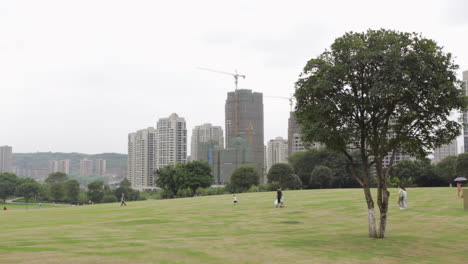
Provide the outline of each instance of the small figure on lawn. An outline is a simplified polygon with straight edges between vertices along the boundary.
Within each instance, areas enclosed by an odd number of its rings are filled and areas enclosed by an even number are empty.
[[[236,195],[233,195],[233,204],[236,205],[238,204],[238,201]]]
[[[120,206],[126,206],[125,199],[125,195],[123,192],[121,195],[121,202]]]

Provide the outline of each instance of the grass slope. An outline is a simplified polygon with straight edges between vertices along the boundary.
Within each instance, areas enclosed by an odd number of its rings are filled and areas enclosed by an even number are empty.
[[[408,209],[400,212],[396,199],[396,190],[392,190],[387,236],[384,240],[367,238],[367,212],[361,189],[285,191],[286,208],[274,208],[275,192],[238,194],[239,206],[232,206],[232,195],[135,202],[130,202],[127,207],[119,207],[119,203],[76,207],[45,208],[31,210],[17,209],[0,213],[0,263],[262,263],[461,263],[465,263],[468,255],[467,243],[468,239],[468,211],[463,211],[462,199],[456,199],[456,188],[418,188],[409,190]]]

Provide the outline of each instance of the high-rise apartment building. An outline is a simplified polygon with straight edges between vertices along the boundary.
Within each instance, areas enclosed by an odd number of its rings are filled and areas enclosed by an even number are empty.
[[[13,171],[12,164],[12,147],[10,146],[0,146],[0,173],[10,173]]]
[[[287,163],[288,161],[288,141],[282,138],[283,137],[278,137],[276,138],[268,141],[267,148],[267,167],[266,169],[267,173],[274,164],[281,163]]]
[[[437,163],[441,161],[443,159],[449,156],[455,156],[459,153],[457,153],[458,146],[456,138],[455,140],[450,143],[451,144],[446,144],[439,147],[434,150],[434,158],[432,161],[433,163]]]
[[[264,94],[245,89],[239,89],[228,93],[225,108],[225,122],[226,144],[226,149],[230,148],[235,144],[233,140],[239,137],[247,141],[247,143],[251,148],[253,156],[253,163],[257,169],[260,175],[264,176],[264,126],[263,103],[263,95]]]
[[[468,111],[464,111],[466,112],[463,112],[463,121],[464,147],[464,152],[468,152]],[[463,77],[462,79],[464,87],[463,87],[465,95],[466,96],[468,96],[468,71],[464,71],[463,73]]]
[[[175,113],[173,113],[167,118],[161,118],[157,123],[157,127],[156,131],[157,135],[156,144],[156,168],[160,168],[170,164],[181,163],[185,163],[187,159],[187,135],[186,122],[184,118],[180,117]]]
[[[290,116],[288,120],[288,155],[290,155],[294,153],[299,151],[303,151],[305,149],[301,137],[301,129],[300,125],[296,122],[296,120],[294,116],[294,112],[290,112]]]
[[[52,160],[50,161],[49,162],[49,173],[62,172],[66,174],[70,174],[70,160]]]
[[[127,179],[130,181],[132,188],[139,190],[150,189],[155,188],[154,176],[154,172],[156,169],[156,136],[157,134],[155,129],[150,127],[150,128],[137,131],[137,132],[128,134],[128,165],[127,169],[128,173]]]
[[[106,160],[102,159],[96,159],[94,163],[94,171],[95,175],[104,176],[106,173]]]
[[[209,148],[206,147],[207,144],[215,148],[220,149],[224,149],[224,144],[223,129],[219,126],[214,126],[208,123],[198,126],[194,126],[196,127],[192,130],[191,145],[191,154],[190,159],[191,161],[204,160],[206,155],[209,153]]]
[[[92,175],[93,175],[93,161],[85,158],[85,159],[80,160],[80,175],[86,176],[88,177]]]
[[[299,151],[303,151],[307,148],[302,140],[301,127],[297,122],[294,115],[294,112],[290,112],[290,116],[288,120],[288,155],[290,156],[294,153]],[[309,144],[308,143],[308,147],[320,148],[324,145],[319,142],[313,142]]]

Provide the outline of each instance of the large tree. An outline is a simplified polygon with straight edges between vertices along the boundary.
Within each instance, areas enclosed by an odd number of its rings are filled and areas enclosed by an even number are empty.
[[[65,192],[67,197],[70,202],[77,202],[80,191],[80,185],[78,181],[74,179],[70,179],[65,182],[64,185]]]
[[[457,156],[448,156],[443,159],[438,163],[437,163],[435,167],[435,171],[440,177],[440,178],[444,180],[446,185],[451,184],[456,177],[456,172]]]
[[[211,169],[206,162],[198,161],[193,162],[189,162],[185,164],[178,164],[166,166],[159,169],[155,172],[156,184],[159,187],[172,192],[173,194],[177,194],[179,190],[190,188],[194,194],[197,188],[204,188],[208,187],[213,183],[214,179],[211,173]]]
[[[49,187],[49,195],[51,200],[56,201],[54,202],[63,200],[66,191],[65,188],[64,184],[67,180],[67,176],[65,173],[61,172],[50,173],[49,175],[45,180],[45,181]]]
[[[283,163],[278,163],[273,165],[272,165],[268,172],[267,177],[269,183],[275,182],[280,184],[279,185],[283,188],[288,189],[300,189],[302,186],[302,182],[299,177],[295,174],[293,169],[289,164]]]
[[[0,176],[0,199],[2,199],[4,203],[8,197],[14,195],[18,179],[16,175],[8,173],[1,173]]]
[[[104,185],[103,181],[94,181],[88,184],[88,190],[87,194],[89,199],[93,202],[95,203],[99,203],[102,201],[104,194]]]
[[[406,33],[381,29],[358,33],[350,32],[336,39],[330,49],[313,59],[309,60],[296,84],[295,96],[297,100],[296,113],[297,120],[302,126],[303,139],[307,142],[319,141],[326,144],[327,148],[344,153],[350,165],[353,175],[363,187],[368,210],[369,237],[384,238],[386,229],[389,193],[386,184],[389,171],[384,166],[384,157],[390,157],[389,167],[393,165],[397,153],[401,151],[417,157],[425,157],[429,149],[448,143],[459,135],[461,127],[458,123],[449,119],[450,111],[464,109],[467,103],[456,77],[458,66],[454,64],[452,56],[431,40],[414,33]],[[377,228],[373,197],[370,190],[371,167],[375,167],[377,182],[377,203],[380,213],[380,222]],[[360,166],[352,154],[353,150],[359,151]]]
[[[37,182],[33,181],[25,181],[25,182],[16,187],[16,193],[19,197],[20,196],[24,197],[25,201],[28,202],[39,193],[39,185]]]
[[[259,183],[260,176],[255,168],[255,167],[248,165],[244,165],[239,167],[235,170],[231,176],[229,185],[235,189],[237,191],[244,191],[248,189],[253,185],[258,185]]]

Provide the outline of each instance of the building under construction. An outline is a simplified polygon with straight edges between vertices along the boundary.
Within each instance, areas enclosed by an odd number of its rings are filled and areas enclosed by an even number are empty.
[[[238,89],[233,92],[229,92],[226,102],[225,109],[225,125],[226,151],[230,153],[225,155],[238,158],[239,150],[235,151],[241,146],[236,138],[243,138],[248,145],[241,152],[251,152],[251,154],[246,155],[243,164],[251,164],[255,166],[261,177],[260,181],[262,184],[265,167],[264,166],[264,128],[263,105],[263,97],[262,93],[252,92],[252,90],[242,89]],[[233,162],[225,160],[224,165],[231,166]],[[235,167],[242,164],[238,163]]]

